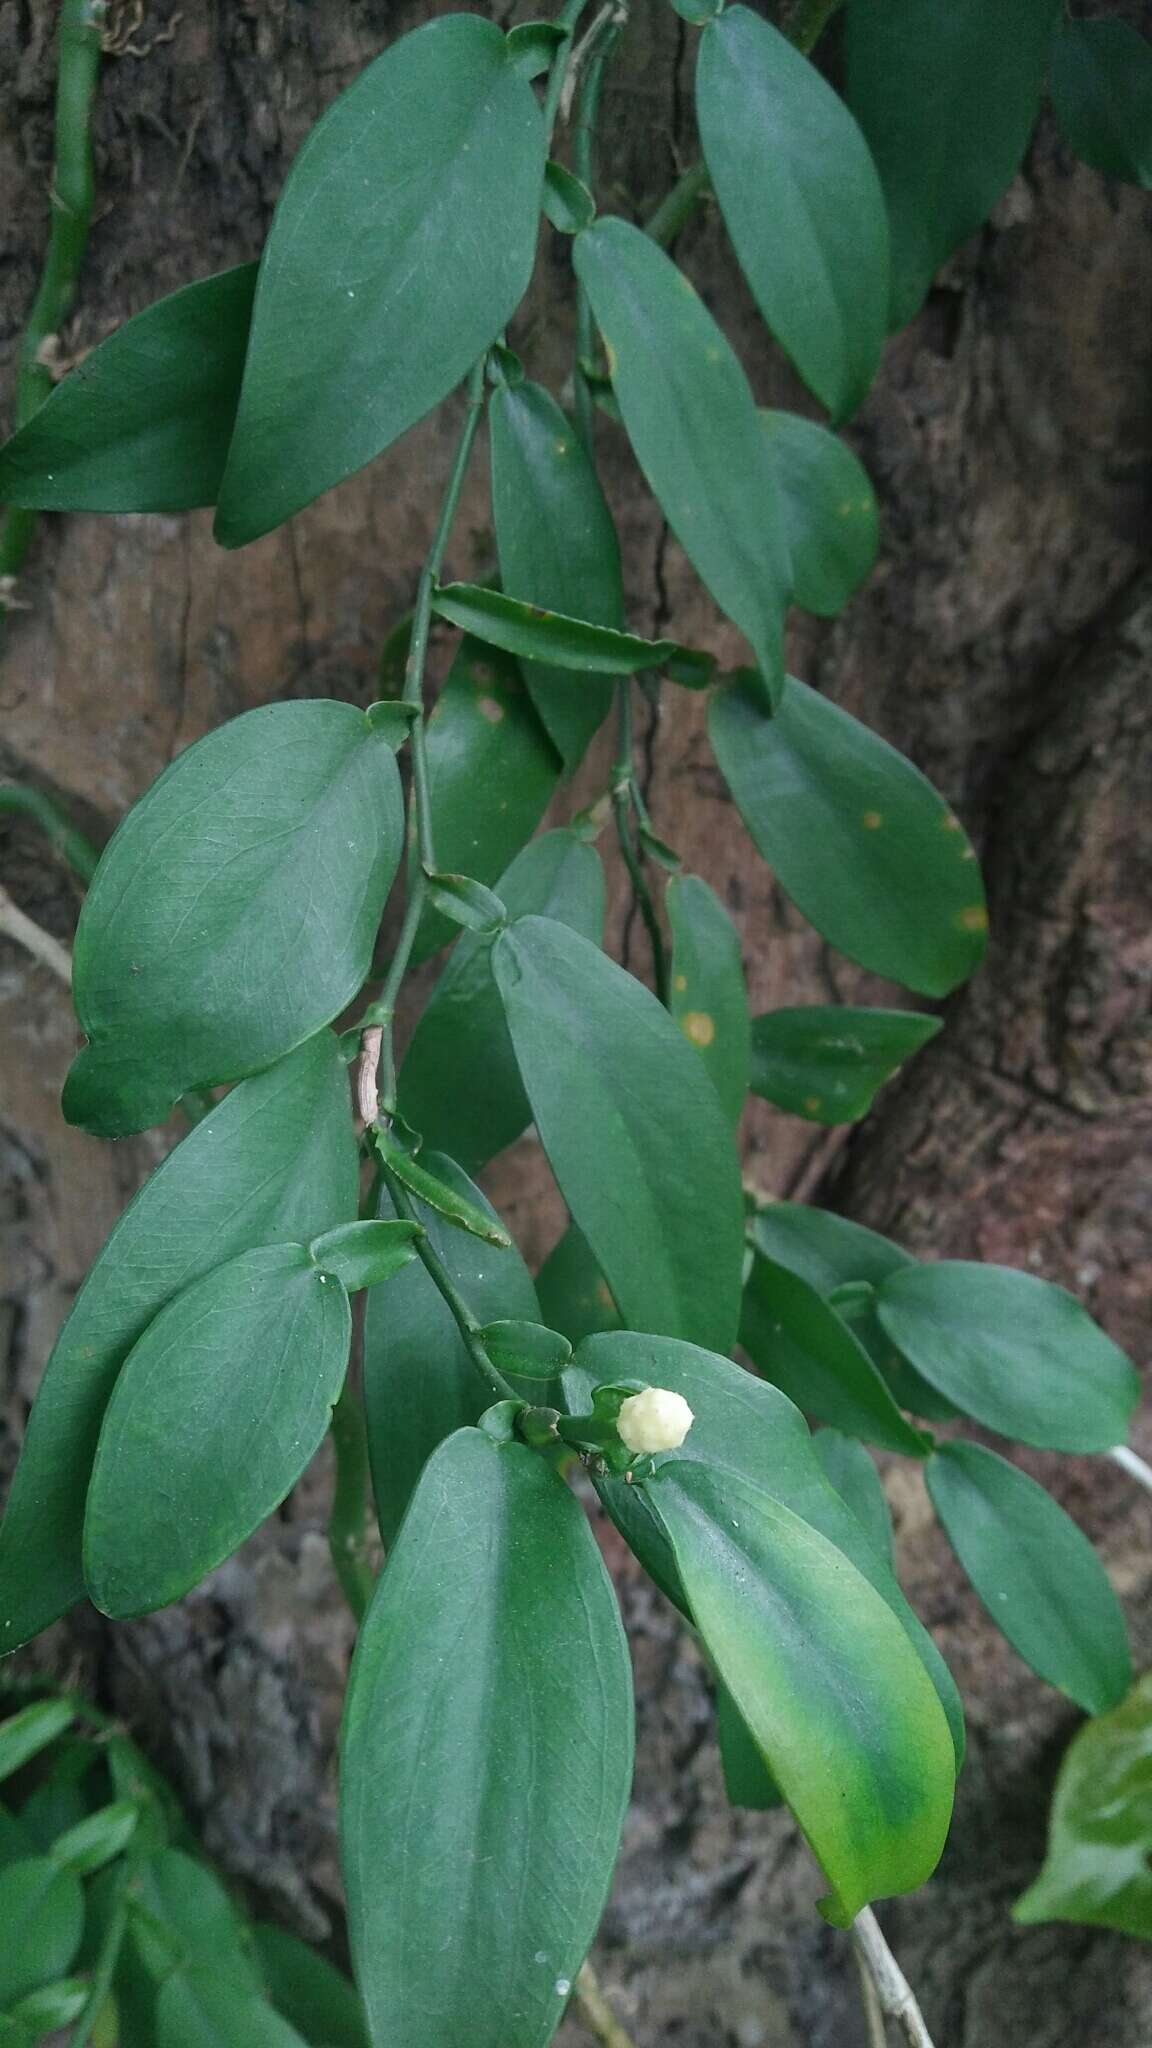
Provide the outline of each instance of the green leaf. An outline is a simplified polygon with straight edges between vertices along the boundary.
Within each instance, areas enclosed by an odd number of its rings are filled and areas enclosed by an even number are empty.
[[[482,937],[464,936],[455,947],[417,1025],[400,1070],[398,1095],[401,1114],[434,1148],[450,1149],[466,1170],[474,1172],[523,1133],[533,1115],[523,1089],[491,968],[492,942]],[[497,887],[511,917],[537,911],[568,925],[598,944],[604,924],[604,876],[598,853],[570,830],[557,830],[530,843],[501,875]]]
[[[503,588],[511,597],[619,632],[625,622],[619,542],[594,466],[565,413],[541,385],[527,382],[493,391],[489,406],[493,515]],[[568,770],[574,768],[611,705],[612,685],[586,672],[580,684],[553,660],[528,664],[524,680],[534,703]]]
[[[955,1551],[991,1618],[1031,1669],[1090,1713],[1103,1712],[1119,1704],[1132,1680],[1124,1616],[1100,1560],[1088,1539],[1044,1488],[1025,1473],[982,1446],[955,1440],[944,1443],[925,1469],[931,1499]]]
[[[1145,187],[1152,186],[1152,46],[1129,22],[1109,19],[1078,20],[1067,17],[1058,23],[1051,47],[1049,85],[1055,119],[1064,140],[1078,157],[1111,177]],[[0,459],[0,483],[4,474]]]
[[[549,69],[558,49],[569,37],[571,32],[549,20],[530,20],[518,24],[508,31],[506,41],[508,58],[515,68],[527,79],[536,78]]]
[[[627,1323],[728,1350],[736,1334],[743,1249],[743,1210],[737,1157],[716,1093],[696,1056],[656,997],[586,940],[550,919],[529,917],[510,925],[494,942],[493,966],[521,1076],[541,1141],[566,1203],[591,1248]]]
[[[459,647],[427,727],[426,742],[430,798],[438,859],[448,868],[492,884],[534,832],[555,789],[561,764],[527,693],[516,662],[506,654],[466,637]],[[456,934],[447,919],[429,910],[422,921],[412,959],[417,963]],[[499,791],[498,801],[477,803],[476,790]],[[565,692],[574,698],[571,681],[564,681]]]
[[[285,1929],[270,1923],[256,1923],[252,1929],[257,1955],[274,2006],[310,2042],[323,2043],[325,2048],[370,2048],[360,2000],[350,1980],[319,1953]]]
[[[584,670],[613,677],[660,666],[664,659],[680,651],[674,641],[652,641],[564,615],[475,584],[455,583],[437,587],[433,597],[433,610],[464,630],[527,661],[542,661],[566,671]]]
[[[585,1516],[561,1479],[525,1445],[497,1445],[481,1431],[461,1430],[436,1452],[421,1481],[363,1624],[351,1674],[342,1743],[342,1848],[353,1956],[373,2039],[436,2043],[438,2048],[547,2048],[607,1896],[629,1792],[633,1742],[630,1665],[615,1596]]]
[[[868,1900],[914,1889],[930,1875],[943,1848],[952,1806],[955,1761],[948,1725],[930,1680],[890,1609],[843,1554],[790,1510],[737,1475],[680,1459],[664,1464],[645,1488],[666,1530],[695,1620],[709,1653],[824,1872],[832,1891],[820,1908],[834,1924],[847,1926]]]
[[[966,1261],[944,1261],[902,1269],[889,1276],[878,1289],[877,1312],[889,1337],[930,1384],[986,1427],[1036,1446],[1065,1451],[1102,1452],[1126,1440],[1140,1384],[1131,1363],[1070,1293],[1038,1277],[1015,1269]]]
[[[388,1129],[378,1126],[373,1132],[373,1141],[387,1171],[407,1189],[448,1222],[499,1248],[507,1249],[512,1242],[506,1230],[487,1203],[476,1202],[413,1157]]]
[[[682,1394],[695,1414],[683,1454],[724,1474],[729,1472],[769,1494],[844,1553],[891,1609],[935,1684],[953,1735],[957,1769],[965,1751],[963,1709],[946,1664],[898,1585],[884,1551],[877,1548],[854,1513],[829,1483],[801,1413],[778,1389],[728,1359],[682,1342],[630,1332],[586,1339],[562,1377],[565,1405],[570,1413],[588,1412],[594,1386],[624,1380],[658,1385]],[[653,1578],[679,1606],[686,1605],[666,1540],[646,1503],[643,1488],[612,1479],[594,1479],[606,1509]]]
[[[493,1363],[502,1372],[530,1379],[550,1380],[564,1369],[572,1355],[572,1346],[566,1338],[535,1320],[499,1319],[484,1325],[479,1335]]]
[[[777,1809],[783,1802],[781,1793],[723,1681],[714,1677],[717,1745],[720,1753],[726,1795],[731,1805],[748,1810],[765,1811]]]
[[[588,227],[596,216],[596,201],[586,185],[562,164],[550,159],[546,166],[542,208],[551,225],[560,232],[573,236]]]
[[[178,1964],[209,1968],[240,1995],[258,1996],[263,1989],[258,1970],[251,1955],[248,1933],[221,1881],[203,1863],[179,1850],[165,1849],[148,1859],[134,1878],[134,1898],[143,1910],[132,1914],[133,1946],[144,1969],[155,1979],[165,1979]]]
[[[33,1409],[0,1531],[0,1646],[12,1650],[55,1619],[84,1594],[81,1544],[85,1497],[104,1412],[125,1357],[161,1309],[182,1289],[253,1244],[304,1240],[355,1215],[358,1172],[346,1073],[333,1035],[325,1030],[264,1074],[240,1084],[172,1151],[129,1205],[91,1267],[49,1360]]]
[[[876,557],[879,538],[878,507],[866,472],[846,444],[815,422],[789,412],[762,410],[760,414],[774,466],[782,516],[793,568],[795,604],[820,616],[835,616],[870,573]]]
[[[639,462],[675,535],[719,606],[747,637],[774,698],[783,686],[782,626],[791,588],[791,573],[773,464],[744,372],[725,338],[683,274],[646,234],[618,218],[602,218],[575,241],[577,275],[587,290],[608,354],[614,393]]]
[[[695,104],[707,168],[729,233],[763,317],[805,381],[837,420],[855,411],[872,383],[884,344],[890,285],[888,231],[883,192],[869,148],[843,101],[788,39],[747,7],[730,4],[701,36]]]
[[[541,1266],[536,1281],[542,1315],[550,1326],[559,1329],[574,1346],[591,1334],[620,1328],[620,1318],[614,1299],[585,1239],[575,1224],[571,1224]]]
[[[754,1093],[794,1114],[822,1124],[834,1125],[864,1117],[877,1093],[901,1065],[941,1030],[939,1018],[896,1010],[811,1005],[766,1013],[751,1021],[751,1088]]]
[[[1049,42],[1061,0],[1019,0],[1008,21],[1001,0],[847,0],[845,11],[846,98],[871,148],[885,193],[891,234],[892,275],[891,326],[902,326],[915,315],[939,265],[983,223],[1020,165],[1038,112]]]
[[[100,1136],[122,1136],[162,1120],[185,1090],[235,1078],[269,1066],[337,1015],[367,979],[381,913],[397,867],[404,823],[398,770],[387,738],[355,707],[330,700],[262,706],[218,728],[178,757],[123,820],[101,859],[80,916],[74,950],[74,994],[78,1018],[90,1042],[70,1067],[63,1098],[65,1117]]]
[[[7,1779],[58,1738],[69,1726],[74,1716],[74,1707],[68,1699],[47,1699],[28,1706],[0,1723],[0,1780]]]
[[[61,1979],[30,1993],[18,2002],[7,2017],[29,2029],[33,2041],[39,2041],[45,2035],[68,2025],[80,2015],[87,2001],[89,1987],[86,1979],[77,1977]]]
[[[1047,1853],[1040,1875],[1012,1908],[1015,1921],[1027,1925],[1054,1920],[1107,1927],[1145,1939],[1152,1938],[1152,1871],[1148,1859],[1152,1840],[1152,1676],[1144,1676],[1120,1706],[1079,1728],[1061,1763],[1050,1817]]]
[[[311,1260],[321,1272],[339,1281],[349,1293],[377,1285],[397,1273],[415,1258],[415,1248],[411,1241],[418,1227],[406,1221],[369,1221],[347,1223],[314,1239],[308,1247]]]
[[[45,1856],[15,1861],[0,1871],[0,1926],[5,1931],[0,1951],[0,2008],[8,2008],[32,1991],[65,1975],[74,1961],[83,1933],[84,1903],[82,1887],[77,1877]]]
[[[0,502],[57,511],[118,512],[172,512],[215,503],[237,406],[256,278],[256,264],[246,264],[180,289],[149,306],[85,356],[0,452]]]
[[[754,682],[741,674],[713,698],[710,720],[711,743],[747,829],[786,893],[826,940],[860,965],[932,997],[944,995],[975,970],[984,949],[987,920],[983,891],[972,848],[953,813],[914,764],[832,702],[792,678],[777,716],[766,718]]]
[[[729,1121],[735,1125],[742,1111],[748,1082],[749,1024],[740,935],[716,894],[701,878],[674,875],[666,889],[665,902],[672,938],[670,1009],[686,1038],[699,1051]]]
[[[133,1800],[120,1800],[102,1807],[61,1834],[52,1845],[51,1856],[61,1866],[82,1877],[95,1873],[121,1853],[135,1833],[139,1819],[139,1810]]]
[[[262,1998],[239,1990],[227,1980],[222,1982],[208,1963],[194,1970],[180,1970],[161,1983],[156,2008],[156,2048],[307,2048],[299,2033]]]
[[[364,1396],[374,1497],[384,1545],[390,1548],[424,1465],[440,1443],[457,1429],[477,1422],[491,1401],[491,1393],[472,1362],[454,1317],[423,1265],[417,1261],[400,1273],[383,1292],[368,1296],[364,1333]],[[504,1317],[536,1322],[540,1313],[531,1277],[516,1247],[498,1249],[446,1222],[432,1210],[417,1206],[420,1219],[450,1278],[480,1323]],[[438,1177],[496,1218],[482,1193],[449,1158],[425,1154]],[[380,1200],[381,1214],[392,1214],[386,1192]]]
[[[426,870],[430,903],[456,925],[468,930],[493,934],[506,920],[506,908],[498,896],[483,884],[466,874]]]
[[[303,1246],[281,1245],[248,1252],[204,1276],[167,1305],[127,1357],[106,1412],[88,1496],[84,1533],[85,1574],[93,1604],[116,1618],[150,1611],[177,1599],[231,1554],[286,1497],[323,1439],[346,1369],[351,1328],[348,1298],[341,1284],[317,1271]]]
[[[545,152],[542,120],[532,87],[508,56],[505,38],[493,22],[456,12],[433,20],[393,44],[331,105],[307,138],[285,183],[262,258],[238,417],[220,497],[215,533],[223,545],[235,548],[268,531],[385,449],[449,393],[503,329],[527,288],[534,259]]]
[[[893,1534],[890,1510],[880,1477],[871,1455],[857,1439],[830,1427],[822,1427],[813,1433],[813,1447],[830,1484],[850,1508],[879,1554],[890,1563],[894,1563]]]
[[[913,1457],[925,1456],[925,1440],[904,1418],[876,1367],[843,1318],[806,1280],[757,1252],[746,1284],[739,1339],[760,1371],[803,1409],[851,1435]]]

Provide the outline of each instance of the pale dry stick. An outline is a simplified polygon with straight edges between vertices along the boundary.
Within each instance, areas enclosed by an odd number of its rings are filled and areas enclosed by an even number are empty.
[[[1148,1492],[1152,1494],[1152,1468],[1141,1457],[1126,1446],[1116,1445],[1105,1454]]]
[[[873,1983],[882,2012],[898,2025],[909,2048],[935,2048],[915,1996],[885,1938],[871,1908],[865,1907],[856,1915],[851,1931],[857,1956]]]
[[[603,2048],[635,2048],[635,2043],[617,2019],[604,1995],[591,1963],[586,1961],[581,1967],[576,1979],[574,1995],[583,2019]]]
[[[67,986],[72,987],[72,965],[70,953],[58,940],[38,925],[21,910],[4,889],[0,887],[0,933],[12,939],[46,966]]]
[[[887,2026],[875,1983],[858,1946],[853,1943],[853,1953],[859,1975],[869,2048],[888,2048]]]

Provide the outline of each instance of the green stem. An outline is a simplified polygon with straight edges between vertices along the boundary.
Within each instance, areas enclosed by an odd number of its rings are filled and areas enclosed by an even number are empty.
[[[363,1405],[353,1385],[347,1380],[331,1415],[330,1429],[336,1465],[336,1476],[328,1530],[330,1553],[335,1574],[357,1624],[362,1620],[376,1580],[365,1532],[369,1476],[368,1439]]]
[[[606,23],[589,61],[573,131],[573,170],[591,193],[595,191],[595,151],[596,127],[606,65],[621,32],[622,22],[613,18]],[[583,284],[578,281],[576,295],[576,357],[573,382],[575,424],[582,443],[591,455],[593,449],[595,408],[584,365],[592,360],[595,346],[595,331],[590,302]]]
[[[0,785],[0,812],[28,816],[39,826],[55,849],[62,855],[79,879],[86,884],[90,882],[99,858],[98,850],[71,822],[57,804],[42,791],[13,783]]]
[[[634,742],[631,684],[629,678],[622,678],[618,690],[618,760],[613,772],[612,798],[620,850],[631,881],[634,897],[647,931],[651,947],[656,991],[662,1003],[667,1004],[669,991],[666,951],[654,902],[642,861],[636,849],[631,822],[631,806],[636,790],[633,754]]]
[[[114,1975],[128,1925],[130,1887],[135,1875],[134,1863],[128,1860],[118,1874],[115,1901],[110,1912],[95,1962],[88,1996],[70,2038],[69,2048],[87,2048],[94,2028],[111,1990]]]
[[[492,1362],[481,1339],[481,1326],[456,1287],[425,1231],[414,1240],[415,1249],[455,1320],[471,1361],[496,1399],[516,1399],[515,1391]],[[397,1215],[413,1222],[420,1220],[415,1204],[403,1184],[384,1167],[384,1177]]]
[[[646,223],[646,233],[662,247],[668,248],[684,227],[709,189],[710,181],[706,164],[702,161],[688,167]],[[786,30],[788,40],[806,56],[814,49],[825,29],[842,4],[844,0],[800,0]]]
[[[72,306],[88,237],[93,201],[91,118],[100,65],[103,9],[99,0],[63,0],[60,16],[58,73],[55,115],[55,148],[50,199],[51,223],[48,247],[39,285],[19,351],[14,425],[19,428],[33,415],[54,387],[51,371],[44,358],[45,344],[57,335]],[[12,604],[12,590],[3,579],[14,579],[23,563],[36,524],[35,513],[15,507],[8,512],[0,540],[0,617]]]

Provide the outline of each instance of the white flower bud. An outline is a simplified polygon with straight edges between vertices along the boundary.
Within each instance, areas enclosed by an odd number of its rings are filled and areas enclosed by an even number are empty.
[[[682,1395],[673,1391],[649,1386],[639,1393],[626,1398],[621,1406],[617,1420],[617,1430],[623,1444],[634,1453],[651,1453],[675,1450],[684,1442],[694,1419],[693,1412]]]

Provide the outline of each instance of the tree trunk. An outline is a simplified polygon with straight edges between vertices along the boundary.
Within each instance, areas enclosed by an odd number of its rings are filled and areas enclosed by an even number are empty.
[[[862,1127],[831,1137],[758,1105],[746,1117],[747,1174],[763,1191],[814,1193],[922,1251],[1013,1262],[1075,1287],[1123,1344],[1136,1346],[1152,1268],[1148,1239],[1149,723],[1152,586],[1145,539],[1152,428],[1152,246],[1147,199],[1073,164],[1043,128],[1026,171],[902,337],[851,434],[883,498],[882,566],[838,623],[797,625],[792,664],[917,759],[966,818],[987,862],[995,929],[987,966],[948,1007],[947,1029]],[[100,839],[176,751],[222,720],[274,697],[330,694],[370,702],[381,639],[410,602],[450,455],[452,405],[359,476],[241,554],[215,550],[208,516],[44,520],[0,670],[1,770],[51,790]],[[338,1924],[331,1759],[351,1633],[334,1594],[323,1537],[328,1469],[324,1458],[277,1518],[179,1608],[114,1629],[83,1613],[54,1629],[24,1659],[90,1682],[172,1772],[211,1853],[291,1925],[322,1939]],[[785,1816],[735,1815],[724,1806],[700,1661],[671,1613],[605,1529],[632,1632],[641,1701],[637,1793],[599,1955],[602,1976],[640,2048],[852,2048],[866,2039],[847,1942],[812,1913],[817,1877]],[[97,217],[66,358],[165,290],[256,254],[289,160],[313,119],[369,58],[430,8],[288,0],[150,0],[134,33],[105,64],[96,125]],[[932,1523],[919,1477],[894,1459],[888,1473],[906,1586],[952,1663],[969,1708],[971,1743],[953,1838],[938,1878],[883,1916],[942,2048],[1049,2048],[1152,2030],[1152,1959],[1138,1943],[1070,1929],[1014,1930],[1006,1906],[1037,1868],[1052,1772],[1073,1717],[992,1631]],[[0,949],[5,1040],[3,1226],[8,1256],[8,1465],[50,1342],[94,1252],[170,1134],[111,1147],[66,1128],[57,1101],[75,1030],[63,987],[6,942]],[[790,909],[746,839],[707,748],[699,698],[670,689],[643,742],[656,829],[723,893],[741,925],[754,1005],[885,994],[884,986],[828,952]],[[47,0],[0,0],[0,369],[10,365],[37,276],[47,221],[56,8]],[[643,218],[690,154],[690,37],[670,10],[639,8],[604,99],[604,203]],[[669,538],[616,430],[601,423],[601,451],[625,546],[631,621],[738,657],[739,649]],[[1100,1544],[1128,1605],[1140,1664],[1148,1660],[1149,1504],[1104,1462],[1026,1456]],[[678,252],[737,345],[763,402],[805,404],[754,313],[717,220],[705,211]],[[512,340],[557,390],[571,349],[568,252],[546,234],[533,298]],[[4,882],[23,909],[67,943],[78,891],[30,827],[3,825]],[[561,1215],[537,1146],[523,1140],[488,1177],[530,1259],[549,1248]],[[493,553],[482,482],[472,481],[450,549],[453,576],[485,574]],[[613,942],[644,972],[643,937],[609,848]],[[604,791],[613,752],[606,733],[556,808],[560,819]],[[589,2037],[575,2014],[561,2037],[574,2048]]]

